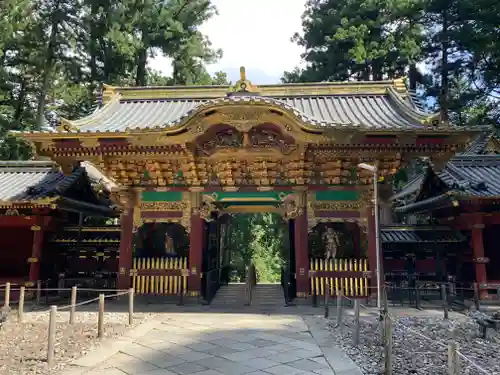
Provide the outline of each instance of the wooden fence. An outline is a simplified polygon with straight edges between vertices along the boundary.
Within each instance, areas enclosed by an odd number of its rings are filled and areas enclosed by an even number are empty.
[[[344,296],[357,298],[369,296],[369,279],[371,275],[368,269],[368,259],[310,259],[310,271],[311,295],[324,295],[327,281],[330,288],[330,296],[338,295],[341,290]]]
[[[133,269],[130,271],[132,279],[132,286],[136,294],[141,295],[173,295],[186,294],[187,290],[187,278],[189,273],[187,256],[182,258],[133,258]]]

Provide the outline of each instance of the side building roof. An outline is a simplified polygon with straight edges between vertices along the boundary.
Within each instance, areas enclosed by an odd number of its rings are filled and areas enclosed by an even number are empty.
[[[84,162],[75,166],[71,174],[65,175],[56,163],[49,161],[0,161],[0,207],[9,208],[38,207],[46,207],[64,209],[72,211],[81,211],[90,215],[94,214],[98,216],[115,214],[114,204],[105,196],[101,197],[95,194],[87,194],[84,200],[72,190],[79,189],[78,183],[83,180],[88,186],[88,191],[92,190],[92,185],[99,184],[107,190],[112,187],[105,176],[101,177]]]
[[[405,213],[415,213],[457,205],[459,199],[484,198],[500,198],[500,154],[495,154],[500,148],[496,139],[487,134],[481,134],[466,152],[458,154],[449,161],[441,172],[436,172],[429,166],[423,174],[417,176],[391,198],[394,202],[412,196],[412,199],[407,199],[410,203],[395,209],[396,212]]]

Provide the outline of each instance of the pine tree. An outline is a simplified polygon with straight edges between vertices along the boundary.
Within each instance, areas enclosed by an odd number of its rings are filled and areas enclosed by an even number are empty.
[[[303,57],[309,65],[303,71],[297,70],[285,73],[283,81],[333,81],[356,80],[377,80],[400,77],[406,74],[410,64],[415,64],[421,52],[419,40],[421,35],[420,26],[412,20],[418,12],[418,3],[408,2],[404,4],[394,0],[331,0],[327,1],[309,0],[303,16],[303,36],[296,34],[293,39],[306,49]]]

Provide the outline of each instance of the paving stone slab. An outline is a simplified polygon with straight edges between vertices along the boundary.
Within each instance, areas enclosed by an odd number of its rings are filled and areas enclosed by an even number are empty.
[[[299,374],[304,372],[304,371],[284,364],[273,367],[269,368],[268,368],[264,371],[271,374],[276,375],[294,375]]]
[[[202,352],[216,356],[220,356],[237,352],[238,351],[231,348],[218,346],[216,344],[215,347],[211,349],[202,350],[204,351]]]
[[[184,363],[176,366],[170,367],[168,370],[180,375],[191,375],[200,372],[208,370],[208,368],[198,364],[185,362],[187,363]]]
[[[304,359],[293,362],[289,362],[288,365],[301,370],[306,371],[323,370],[327,369],[326,370],[330,369],[328,365],[329,364],[323,364],[307,359]]]
[[[272,359],[262,358],[256,358],[258,359],[248,360],[250,361],[241,362],[241,364],[247,366],[256,370],[264,370],[267,368],[273,367],[279,365],[280,365],[280,363],[276,361],[270,360]]]

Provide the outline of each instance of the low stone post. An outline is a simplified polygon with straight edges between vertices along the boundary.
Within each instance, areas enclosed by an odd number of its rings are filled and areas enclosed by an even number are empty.
[[[10,299],[11,283],[9,282],[8,281],[5,285],[4,303],[4,307],[9,307],[10,305]]]
[[[18,320],[21,324],[23,321],[24,310],[25,294],[25,287],[21,285],[20,290],[19,300],[18,309]]]
[[[450,339],[448,343],[448,375],[460,375],[460,366],[458,352],[458,344],[456,341],[456,334],[455,330],[450,330]]]
[[[98,322],[98,338],[102,338],[104,335],[104,317],[105,299],[105,295],[100,293],[99,298],[99,303]]]
[[[385,313],[384,320],[384,331],[385,335],[384,342],[384,350],[385,370],[384,375],[392,375],[393,371],[393,360],[392,351],[393,347],[392,326],[392,322],[390,317],[388,313]]]
[[[330,290],[330,286],[328,282],[328,280],[325,284],[325,288],[324,305],[324,317],[327,318],[329,317],[329,308]]]
[[[77,287],[75,286],[74,285],[71,289],[71,298],[70,302],[71,306],[70,307],[69,324],[74,324],[75,317],[76,311],[77,291]]]
[[[133,315],[134,313],[134,289],[132,288],[130,288],[128,292],[129,299],[128,297],[129,305],[129,325],[133,325],[134,321]]]
[[[443,305],[444,317],[447,321],[448,317],[449,319],[448,302],[447,293],[446,286],[447,285],[443,284],[441,286],[441,296]]]
[[[359,345],[360,327],[360,303],[359,299],[355,299],[354,302],[354,321],[355,323],[353,337],[353,345],[357,347]]]
[[[49,369],[54,366],[55,356],[56,331],[56,324],[57,306],[52,305],[50,308],[48,338],[47,357],[47,361]]]

